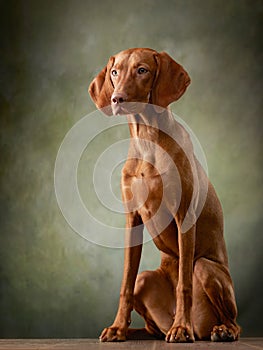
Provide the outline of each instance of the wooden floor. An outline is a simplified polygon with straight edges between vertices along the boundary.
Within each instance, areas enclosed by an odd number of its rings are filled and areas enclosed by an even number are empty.
[[[0,339],[0,350],[8,349],[9,350],[41,350],[45,349],[58,350],[113,350],[123,349],[127,350],[132,349],[157,350],[169,349],[180,350],[197,349],[204,350],[208,349],[221,350],[235,349],[236,350],[263,349],[263,338],[241,338],[238,342],[230,343],[197,342],[190,344],[169,344],[164,341],[154,340],[134,340],[121,343],[101,343],[96,339],[36,339],[32,340],[24,339],[21,340],[17,339]]]

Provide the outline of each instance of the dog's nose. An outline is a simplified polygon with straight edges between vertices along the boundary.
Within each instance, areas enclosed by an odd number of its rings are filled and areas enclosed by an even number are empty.
[[[127,96],[123,93],[114,93],[111,98],[112,103],[115,104],[120,104],[126,101],[127,100]]]

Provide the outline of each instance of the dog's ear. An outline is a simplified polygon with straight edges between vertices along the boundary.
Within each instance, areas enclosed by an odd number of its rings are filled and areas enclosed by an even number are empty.
[[[112,115],[111,104],[111,97],[114,90],[111,79],[110,75],[111,73],[111,69],[114,63],[114,57],[111,57],[108,62],[107,66],[94,78],[89,87],[89,93],[92,99],[96,105],[99,109],[103,108],[103,112],[108,115]]]
[[[182,96],[185,91],[191,80],[186,71],[165,52],[161,52],[154,55],[157,63],[157,68],[156,77],[154,82],[152,91],[151,102],[155,105],[160,106],[165,108],[171,103],[177,100]]]

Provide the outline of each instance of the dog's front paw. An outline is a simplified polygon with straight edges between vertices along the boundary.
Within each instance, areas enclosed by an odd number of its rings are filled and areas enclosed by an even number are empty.
[[[170,343],[175,343],[190,342],[194,342],[195,340],[192,327],[188,326],[172,326],[170,330],[167,332],[165,340]]]
[[[102,332],[99,338],[100,341],[103,342],[112,342],[125,341],[126,339],[126,330],[118,327],[110,326],[112,327],[105,328]]]

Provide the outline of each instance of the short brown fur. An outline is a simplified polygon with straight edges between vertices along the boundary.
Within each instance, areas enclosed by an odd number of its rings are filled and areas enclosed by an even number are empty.
[[[166,342],[192,342],[196,339],[210,339],[214,341],[232,341],[238,339],[240,329],[236,322],[237,311],[232,281],[229,272],[227,254],[223,234],[223,215],[220,203],[214,189],[196,158],[188,133],[171,115],[167,106],[181,97],[190,82],[187,72],[166,53],[159,53],[150,49],[129,49],[111,57],[107,65],[92,82],[89,89],[90,94],[98,108],[104,108],[105,114],[124,114],[127,102],[140,102],[144,105],[152,106],[150,116],[146,108],[132,113],[127,110],[131,139],[128,157],[122,172],[122,194],[124,206],[126,210],[126,242],[123,277],[118,312],[112,325],[104,329],[100,337],[100,341],[125,341],[134,331],[129,330],[131,310],[135,309],[145,320],[145,332],[161,338],[165,336]],[[157,270],[143,272],[137,276],[142,247],[143,223],[145,224],[161,254],[161,265]],[[159,148],[165,151],[176,165],[177,174],[163,162]],[[160,233],[158,229],[159,225],[168,219],[169,223]],[[176,130],[176,140],[171,135],[170,130]],[[149,149],[149,143],[155,143],[158,147]],[[143,193],[147,193],[146,199],[141,206]],[[184,226],[188,212],[190,222]],[[158,220],[154,219],[158,211]]]

